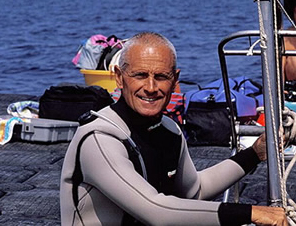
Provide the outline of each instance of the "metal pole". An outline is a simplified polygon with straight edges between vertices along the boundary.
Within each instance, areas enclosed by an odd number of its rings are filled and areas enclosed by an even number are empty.
[[[267,152],[268,160],[267,158],[268,170],[268,186],[269,190],[268,195],[269,201],[269,205],[275,206],[279,206],[282,204],[280,188],[280,180],[277,163],[277,158],[276,147],[279,141],[278,137],[279,125],[278,94],[277,87],[275,55],[274,31],[273,8],[273,0],[263,0],[265,1],[260,1],[260,3],[263,19],[263,25],[266,35],[266,39],[267,49],[262,49],[262,53],[261,57],[262,63],[263,88],[264,94],[264,101],[265,115],[266,129],[265,127],[267,142]],[[265,52],[267,56],[267,62],[265,60],[263,52]],[[267,77],[269,72],[270,78],[270,84]],[[271,90],[271,96],[269,90],[269,86]],[[271,114],[273,110],[274,114]],[[268,68],[268,71],[265,69]]]
[[[230,120],[231,132],[231,139],[230,143],[231,145],[231,149],[237,148],[237,136],[235,126],[235,121],[234,108],[232,103],[230,89],[228,77],[226,62],[226,59],[224,54],[223,51],[224,42],[221,42],[218,47],[218,51],[220,60],[220,64],[222,73],[223,82],[225,93],[226,100],[229,110],[230,115],[229,116]]]

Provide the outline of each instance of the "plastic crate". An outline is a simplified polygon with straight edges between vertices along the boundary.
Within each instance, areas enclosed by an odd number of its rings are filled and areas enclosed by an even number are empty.
[[[34,119],[25,120],[25,121],[21,123],[20,139],[23,140],[35,142],[52,142],[71,141],[79,125],[79,123],[77,122],[57,120],[37,118],[37,119],[32,118]]]

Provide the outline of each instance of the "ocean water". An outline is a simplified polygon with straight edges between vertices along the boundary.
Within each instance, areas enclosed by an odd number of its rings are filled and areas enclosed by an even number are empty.
[[[258,29],[257,3],[252,0],[239,1],[235,0],[149,0],[111,0],[107,1],[97,0],[82,1],[78,0],[46,0],[42,1],[34,0],[16,0],[12,1],[0,0],[0,25],[1,29],[0,42],[0,93],[11,93],[37,95],[42,95],[45,89],[63,82],[84,83],[84,77],[71,62],[82,40],[86,39],[95,34],[103,34],[107,36],[114,34],[120,38],[128,38],[141,31],[154,31],[162,34],[172,41],[176,48],[178,56],[178,66],[181,70],[181,80],[194,82],[202,86],[216,79],[221,78],[221,73],[217,48],[220,41],[225,37],[237,31]],[[260,79],[261,74],[260,57],[229,57],[228,63],[230,76],[238,76],[245,75],[255,79]],[[180,89],[185,92],[196,87],[182,84]]]

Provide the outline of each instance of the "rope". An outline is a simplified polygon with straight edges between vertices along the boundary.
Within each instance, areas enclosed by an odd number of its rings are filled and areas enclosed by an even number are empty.
[[[283,111],[283,118],[284,118],[283,122],[283,126],[285,129],[285,134],[286,146],[288,146],[290,144],[295,144],[296,146],[296,125],[294,122],[296,119],[296,114],[295,112],[290,110],[286,107],[285,108]]]
[[[267,51],[266,53],[267,46],[266,44],[268,40],[264,28],[263,18],[261,10],[260,3],[261,0],[257,0],[258,6],[259,21],[260,29],[260,36],[261,44],[260,44],[265,67],[267,81],[268,93],[268,94],[271,98],[272,94],[271,85],[270,74],[268,66],[267,55]],[[282,174],[281,165],[279,162],[279,149],[278,142],[276,142],[277,138],[277,134],[276,136],[277,130],[275,120],[274,104],[272,99],[270,99],[271,113],[271,119],[273,131],[272,130],[273,134],[275,143],[276,154],[278,163],[278,171],[280,175],[280,179],[282,179]],[[281,184],[280,183],[282,194],[284,189],[283,188],[282,183]]]
[[[255,41],[251,46],[248,51],[246,55],[248,56],[252,56],[253,54],[253,50],[257,44],[262,40],[259,39]]]
[[[296,113],[286,108],[285,107],[284,114],[286,114],[286,120],[282,123],[285,128],[285,132],[287,143],[296,144],[296,123],[294,123],[295,117],[296,117]],[[295,225],[296,219],[296,204],[289,196],[287,192],[286,190],[284,196],[289,198],[287,198],[287,200],[288,204],[286,202],[285,210],[289,220],[289,224],[291,225]],[[295,154],[292,159],[289,163],[284,172],[283,179],[283,183],[286,185],[287,180],[290,172],[295,164],[296,160],[296,154]],[[282,154],[283,159],[284,158],[284,154]],[[290,206],[288,206],[289,203]],[[284,166],[284,161],[283,164]]]
[[[288,108],[284,108],[283,115],[287,115],[286,117],[284,116],[285,120],[284,123],[286,128],[285,133],[287,144],[288,147],[289,143],[296,144],[296,125],[294,122],[296,119],[296,113],[292,111],[291,112]],[[289,209],[286,209],[286,210],[288,214],[286,214],[296,222],[296,204],[289,196],[287,200],[292,207],[286,207]],[[296,155],[294,155],[294,156],[286,168],[284,172],[283,181],[284,179],[284,184],[286,184],[289,174],[295,164],[296,160]],[[281,10],[285,15],[286,17],[290,22],[293,27],[296,28],[296,26],[294,22],[290,17],[284,8],[280,0],[277,0],[277,3]],[[284,160],[282,165],[284,166]],[[286,192],[287,196],[286,197],[289,195]],[[292,211],[293,207],[295,209]],[[284,155],[281,156],[284,158]]]
[[[288,201],[291,206],[295,209],[296,209],[296,203],[289,197],[288,196]]]
[[[285,209],[288,220],[290,225],[296,225],[296,210],[294,201],[289,198],[288,200],[290,205],[293,205],[288,207],[287,200],[286,181],[291,170],[296,161],[296,154],[285,171],[285,163],[284,154],[282,151],[282,157],[280,161],[280,155],[278,142],[275,143],[277,162],[280,179],[281,194],[283,202],[283,208]],[[270,73],[268,68],[267,55],[266,51],[267,47],[267,37],[265,32],[264,27],[263,19],[260,4],[260,0],[258,0],[258,13],[259,17],[261,49],[263,58],[265,64],[265,68],[267,81],[268,91],[268,95],[272,97],[271,84]],[[278,97],[281,101],[281,83],[279,59],[279,55],[278,36],[276,8],[277,6],[276,1],[273,1],[273,5],[275,33],[275,43],[276,61],[277,77],[276,75],[278,90]],[[296,143],[296,135],[296,130],[293,122],[296,117],[296,115],[290,111],[284,112],[285,126],[291,128],[289,135],[289,142]],[[271,120],[273,131],[272,130],[275,142],[277,137],[276,135],[277,131],[276,127],[275,120],[274,104],[272,99],[270,100],[271,112]],[[282,114],[279,114],[280,127],[278,128],[283,128],[283,119]],[[279,136],[281,140],[280,141],[281,151],[285,150],[283,149],[283,136]],[[283,102],[279,101],[279,112],[282,112],[282,103]],[[282,8],[281,4],[279,4]]]
[[[275,48],[276,66],[277,72],[276,70],[277,84],[278,88],[277,89],[278,93],[279,105],[279,112],[281,112],[283,108],[282,107],[282,102],[281,83],[282,79],[280,77],[281,75],[280,71],[279,50],[278,37],[277,16],[277,2],[273,0],[274,26]],[[286,190],[286,184],[284,180],[283,180],[285,169],[284,161],[285,162],[283,151],[284,149],[283,144],[284,146],[283,136],[280,135],[280,150],[282,154],[282,158],[280,160],[279,152],[277,149],[277,153],[278,167],[280,174],[281,182],[281,194],[283,202],[283,208],[287,207]],[[282,114],[279,114],[279,115],[280,128],[284,128],[283,127],[282,120],[283,122]]]
[[[286,169],[285,174],[283,180],[284,178],[284,182],[286,182],[288,178],[289,174],[291,171],[296,161],[296,154],[295,154],[292,159],[288,165]],[[295,206],[296,208],[296,205],[294,205]]]

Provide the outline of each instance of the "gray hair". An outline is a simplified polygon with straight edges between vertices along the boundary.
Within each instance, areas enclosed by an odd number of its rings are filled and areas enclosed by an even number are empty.
[[[131,38],[126,41],[121,51],[121,52],[118,64],[120,68],[124,70],[127,65],[128,65],[126,57],[127,53],[131,48],[133,46],[140,43],[143,44],[148,44],[155,47],[163,45],[168,47],[171,50],[173,58],[173,71],[174,69],[175,71],[176,67],[177,56],[175,48],[171,42],[165,37],[164,36],[154,32],[143,32],[135,35]]]

